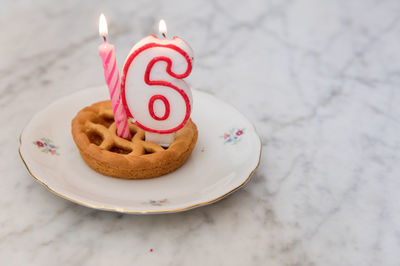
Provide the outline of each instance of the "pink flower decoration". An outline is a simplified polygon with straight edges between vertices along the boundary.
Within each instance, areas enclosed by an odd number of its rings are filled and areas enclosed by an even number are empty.
[[[238,130],[236,133],[237,136],[239,136],[243,134],[243,130]]]
[[[40,141],[36,141],[36,145],[40,147],[44,147],[44,144]]]
[[[50,149],[49,151],[52,155],[56,154],[56,150]]]
[[[230,137],[230,135],[226,133],[224,135],[224,139],[226,139]]]

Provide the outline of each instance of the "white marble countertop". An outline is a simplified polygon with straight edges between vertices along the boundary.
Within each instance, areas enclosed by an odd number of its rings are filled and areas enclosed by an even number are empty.
[[[221,1],[95,1],[5,0],[1,2],[0,102],[3,125],[0,134],[1,152],[0,171],[0,260],[8,265],[355,265],[400,265],[400,104],[400,31],[400,1],[353,0],[349,1],[287,0]],[[163,18],[168,22],[169,34],[183,37],[192,45],[196,54],[195,68],[188,80],[192,87],[211,93],[237,107],[255,124],[263,140],[263,153],[260,167],[246,187],[216,204],[177,214],[146,216],[124,215],[85,208],[53,195],[29,176],[18,155],[18,137],[24,126],[35,113],[57,99],[86,87],[104,83],[101,63],[97,50],[100,40],[96,29],[99,12],[105,12],[110,23],[110,39],[116,47],[120,66],[133,44],[145,35],[154,33],[158,19]]]

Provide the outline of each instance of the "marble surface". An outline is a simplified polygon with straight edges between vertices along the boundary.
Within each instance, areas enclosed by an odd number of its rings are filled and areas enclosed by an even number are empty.
[[[397,104],[400,100],[400,2],[368,0],[267,0],[229,1],[96,1],[2,0],[0,12],[1,42],[0,59],[0,105],[3,124],[0,133],[1,154],[0,169],[0,260],[10,265],[385,265],[400,265],[400,235],[400,108]],[[97,34],[97,20],[100,12],[105,12],[110,22],[110,41],[116,45],[120,67],[131,46],[143,36],[155,32],[157,22],[161,17],[167,21],[170,35],[180,35],[192,45],[196,54],[195,68],[188,80],[192,87],[211,93],[237,107],[254,122],[263,141],[263,151],[260,167],[246,187],[218,203],[179,214],[148,216],[125,215],[88,209],[62,199],[49,192],[29,176],[17,154],[19,133],[34,114],[54,100],[89,86],[103,84],[103,75],[96,47],[101,41]]]

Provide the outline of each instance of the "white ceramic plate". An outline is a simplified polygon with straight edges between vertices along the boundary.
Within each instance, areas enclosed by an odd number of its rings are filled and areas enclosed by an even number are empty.
[[[84,107],[98,101],[107,99],[107,88],[102,86],[86,89],[57,101],[35,115],[21,135],[20,154],[30,174],[52,192],[64,198],[85,206],[105,210],[136,214],[178,212],[212,203],[226,196],[244,185],[258,166],[261,152],[261,142],[252,124],[239,112],[229,105],[208,94],[193,89],[194,106],[191,118],[197,125],[199,132],[199,138],[193,153],[183,167],[169,174],[158,178],[143,180],[126,180],[107,177],[96,172],[87,166],[81,158],[70,133],[70,125],[71,121],[78,111]]]

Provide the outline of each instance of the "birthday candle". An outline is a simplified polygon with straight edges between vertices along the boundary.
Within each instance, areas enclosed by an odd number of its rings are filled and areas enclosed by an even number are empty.
[[[166,38],[166,25],[162,19],[159,26],[160,32],[164,37],[162,40],[153,35],[146,37],[137,43],[132,49],[126,60],[123,70],[121,80],[121,89],[122,101],[125,107],[127,114],[137,126],[145,130],[145,137],[146,141],[151,141],[166,147],[170,145],[174,140],[174,133],[184,127],[190,116],[192,108],[192,98],[191,89],[184,80],[192,71],[193,52],[190,46],[182,39],[174,36],[171,40]]]
[[[102,59],[105,79],[108,86],[114,114],[114,118],[116,125],[117,131],[117,135],[124,138],[128,139],[131,137],[129,128],[128,123],[128,118],[125,110],[122,104],[121,99],[120,81],[119,74],[116,62],[116,57],[114,47],[113,45],[107,42],[106,37],[108,31],[105,17],[102,13],[99,20],[99,31],[100,35],[104,38],[104,43],[98,46],[99,54]]]

